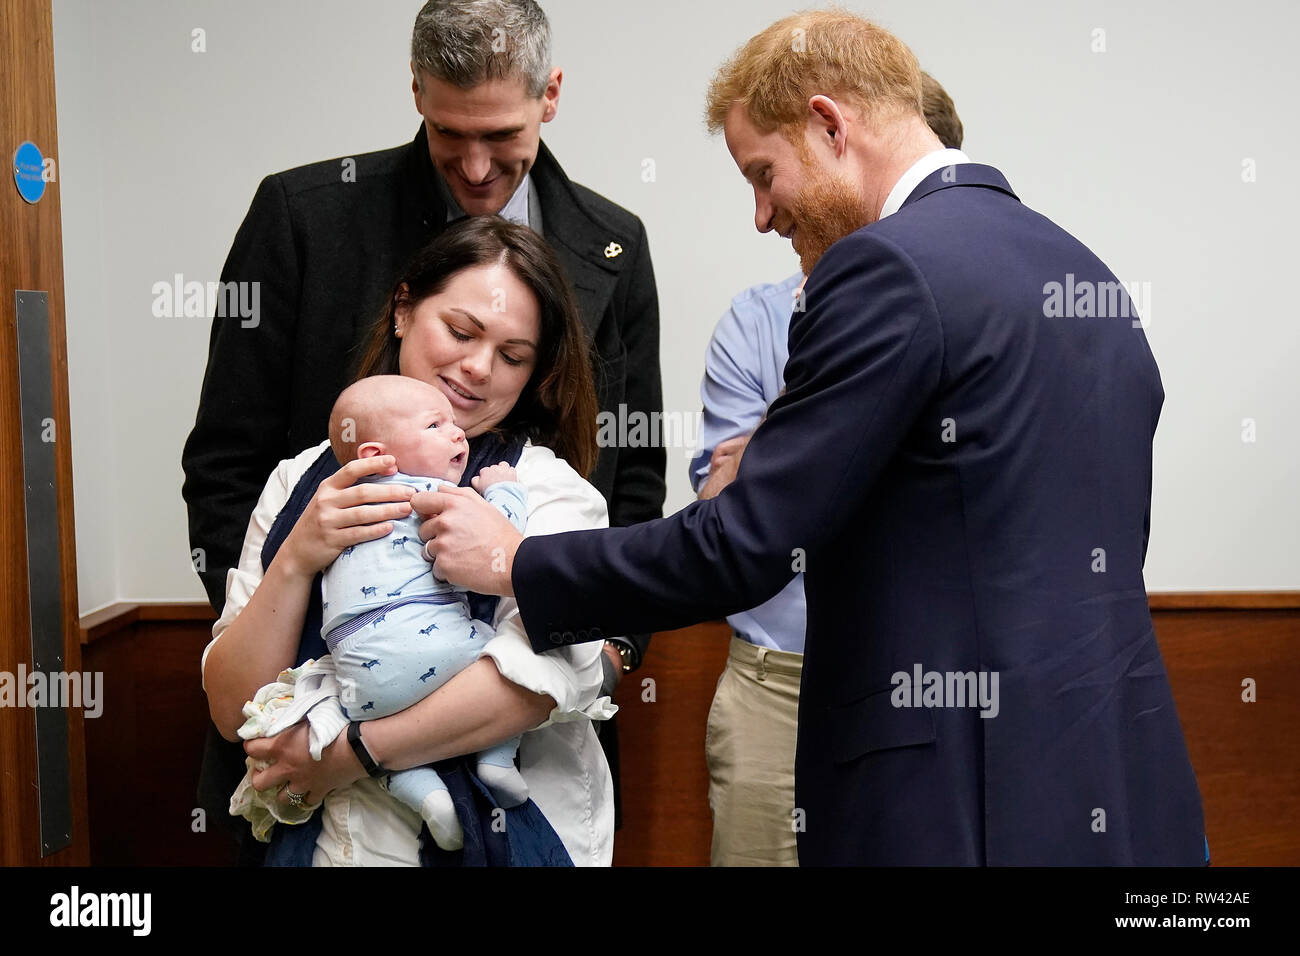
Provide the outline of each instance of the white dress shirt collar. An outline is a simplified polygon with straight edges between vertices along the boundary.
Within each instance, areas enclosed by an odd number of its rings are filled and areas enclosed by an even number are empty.
[[[934,151],[920,158],[906,171],[890,191],[882,208],[878,218],[882,219],[898,211],[917,186],[927,177],[942,168],[960,163],[968,163],[972,161],[959,149],[946,148]]]

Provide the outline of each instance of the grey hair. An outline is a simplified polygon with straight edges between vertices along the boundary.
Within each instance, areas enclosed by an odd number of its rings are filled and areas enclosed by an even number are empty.
[[[428,0],[417,15],[412,34],[411,55],[418,83],[423,72],[465,90],[491,79],[523,78],[529,98],[540,98],[546,90],[551,68],[550,29],[546,16],[534,0]]]

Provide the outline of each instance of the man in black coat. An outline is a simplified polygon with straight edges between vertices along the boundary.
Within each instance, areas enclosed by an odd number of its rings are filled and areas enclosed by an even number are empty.
[[[361,343],[380,312],[403,263],[451,222],[463,215],[499,214],[532,227],[547,239],[574,287],[583,322],[592,343],[599,407],[615,416],[662,412],[656,291],[645,228],[636,216],[570,180],[540,138],[540,126],[557,112],[562,72],[550,65],[549,24],[532,0],[487,0],[450,9],[443,0],[430,0],[417,16],[412,43],[413,94],[424,123],[407,146],[304,166],[262,180],[221,274],[223,283],[256,283],[255,314],[214,318],[198,415],[183,452],[184,484],[196,569],[218,614],[223,606],[227,571],[237,563],[250,514],[274,465],[325,438],[331,405],[353,375]],[[602,447],[590,482],[606,497],[611,525],[624,526],[660,517],[665,493],[663,447]],[[607,689],[640,663],[649,635],[612,639],[607,648]],[[614,773],[617,809],[617,738],[609,726],[600,735]],[[216,800],[226,784],[205,758],[205,786]],[[232,788],[243,771],[238,748],[228,749]]]

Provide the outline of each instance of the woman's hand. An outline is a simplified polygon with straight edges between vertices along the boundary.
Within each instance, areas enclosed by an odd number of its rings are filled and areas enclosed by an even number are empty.
[[[406,485],[367,482],[357,485],[359,478],[374,474],[393,474],[397,471],[395,457],[385,455],[358,459],[344,466],[333,475],[323,480],[277,555],[277,562],[283,556],[295,573],[309,578],[330,565],[345,548],[385,536],[394,529],[390,522],[408,516],[411,512],[410,500],[416,490]]]
[[[273,737],[252,739],[245,743],[245,751],[256,760],[270,761],[272,766],[251,774],[252,786],[258,790],[282,788],[278,799],[283,803],[290,803],[287,794],[291,791],[303,798],[303,803],[310,805],[321,802],[330,791],[352,784],[367,775],[347,741],[345,728],[330,746],[323,749],[321,761],[312,760],[309,749],[309,724],[303,721]]]

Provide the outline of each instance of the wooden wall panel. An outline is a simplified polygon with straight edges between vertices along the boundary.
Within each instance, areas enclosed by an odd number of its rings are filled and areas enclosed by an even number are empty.
[[[1300,610],[1154,611],[1156,630],[1201,791],[1213,865],[1300,865],[1300,695]],[[1244,678],[1255,680],[1256,702],[1242,701]]]
[[[235,842],[224,834],[221,821],[205,820],[203,830],[195,830],[196,791],[208,713],[199,673],[202,650],[209,641],[213,615],[205,604],[176,614],[182,620],[155,619],[134,609],[127,612],[128,620],[87,627],[86,667],[104,673],[104,716],[86,722],[87,773],[91,836],[90,861],[93,865],[221,865],[235,862]]]
[[[1273,609],[1250,610],[1242,598],[1213,601],[1200,595],[1190,610],[1156,610],[1153,615],[1204,803],[1214,865],[1300,865],[1300,709],[1300,596],[1259,602]],[[165,608],[139,607],[82,621],[88,637],[87,662],[106,674],[106,694],[117,720],[87,722],[94,863],[226,863],[234,860],[233,844],[210,821],[207,835],[191,833],[190,822],[207,709],[198,681],[198,663],[213,617],[204,605]],[[725,663],[730,632],[724,623],[712,623],[656,635],[643,669],[623,681],[617,693],[622,760],[624,825],[615,839],[615,865],[708,865],[711,831],[704,752],[705,723],[718,676]],[[1248,676],[1257,681],[1257,703],[1243,703],[1241,681]],[[1153,595],[1153,605],[1171,608],[1186,605]],[[654,701],[643,700],[647,680],[653,680]]]
[[[614,699],[620,708],[618,718],[623,827],[616,835],[614,865],[667,866],[708,866],[713,821],[708,806],[708,776],[704,746],[707,715],[728,655],[731,630],[725,623],[717,622],[654,635],[644,665],[621,682]],[[653,680],[654,702],[642,700],[645,680]]]

